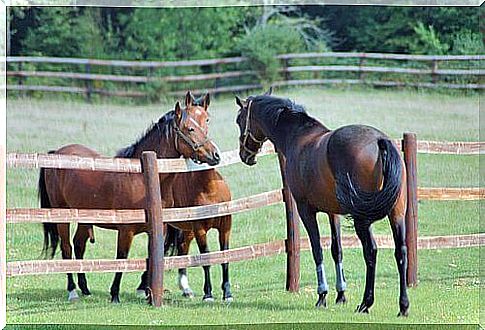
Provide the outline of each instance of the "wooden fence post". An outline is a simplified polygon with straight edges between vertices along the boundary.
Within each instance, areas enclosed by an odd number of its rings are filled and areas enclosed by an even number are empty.
[[[91,101],[92,89],[92,81],[88,79],[87,78],[85,82],[86,90],[86,96],[89,103]],[[91,71],[91,66],[88,62],[85,66],[85,73],[88,75],[90,75]]]
[[[434,59],[431,63],[431,75],[432,83],[435,84],[438,82],[438,75],[436,74],[438,67],[438,61]]]
[[[142,153],[141,159],[146,190],[146,210],[145,208],[146,217],[149,227],[149,252],[147,268],[148,274],[149,302],[156,307],[161,307],[163,300],[163,282],[164,260],[164,243],[161,196],[159,178],[156,153],[152,151]]]
[[[280,167],[283,186],[283,198],[285,205],[286,212],[287,230],[286,248],[287,258],[287,266],[286,289],[291,292],[299,292],[300,270],[300,244],[299,221],[299,217],[295,202],[291,193],[287,185],[285,173],[286,161],[285,156],[278,151],[278,156]]]
[[[408,261],[407,278],[407,284],[409,287],[416,286],[418,282],[417,277],[417,267],[418,263],[417,258],[417,239],[418,231],[417,227],[418,215],[417,184],[417,145],[416,134],[412,133],[404,133],[403,138],[403,143],[402,147],[404,154],[404,160],[406,165],[407,183],[407,209],[405,223],[406,221],[406,241]]]

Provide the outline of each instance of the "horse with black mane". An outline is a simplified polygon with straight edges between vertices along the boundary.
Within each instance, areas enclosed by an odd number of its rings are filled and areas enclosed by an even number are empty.
[[[38,188],[42,208],[125,209],[145,209],[145,188],[142,173],[123,173],[41,168]],[[158,158],[189,158],[198,163],[218,164],[220,160],[218,147],[208,138],[208,108],[211,97],[207,94],[199,106],[186,101],[186,108],[182,109],[177,101],[174,110],[167,113],[151,126],[139,140],[118,152],[115,157],[130,158],[140,158],[143,151],[155,151]],[[117,259],[126,259],[134,236],[149,230],[146,224],[79,224],[74,240],[74,252],[77,259],[82,259],[88,238],[92,237],[92,225],[118,231],[117,250]],[[72,259],[72,247],[70,241],[69,223],[50,224],[44,222],[44,251],[51,249],[49,256],[53,257],[60,242],[63,259]],[[172,207],[174,203],[172,188],[176,175],[171,173],[159,173],[163,207]],[[73,155],[85,157],[100,157],[99,153],[83,145],[73,144],[48,153],[52,154]],[[117,272],[110,290],[112,303],[119,303],[119,290],[122,273]],[[72,273],[67,274],[68,283],[69,301],[78,300],[78,296]],[[78,273],[78,281],[79,287],[84,295],[90,294],[84,273]],[[189,91],[186,96],[186,100],[193,100]]]
[[[240,159],[249,166],[256,165],[256,156],[266,140],[270,140],[286,160],[285,172],[288,185],[295,199],[300,217],[309,236],[316,269],[319,296],[316,306],[326,306],[326,297],[329,290],[325,275],[320,237],[316,215],[317,211],[329,214],[332,234],[332,244],[331,248],[336,267],[337,289],[338,293],[337,302],[345,302],[345,281],[343,271],[338,215],[350,215],[358,237],[362,244],[366,268],[366,284],[362,303],[357,307],[356,312],[367,313],[374,302],[374,290],[377,248],[371,229],[372,222],[388,216],[395,244],[395,254],[400,280],[399,316],[407,316],[409,307],[406,282],[407,254],[405,241],[406,183],[405,167],[398,148],[393,143],[384,133],[372,127],[361,125],[352,125],[344,126],[332,131],[317,120],[309,116],[302,106],[296,104],[288,99],[273,97],[267,94],[258,96],[250,96],[245,101],[236,96],[236,102],[240,109],[236,119],[240,130]]]

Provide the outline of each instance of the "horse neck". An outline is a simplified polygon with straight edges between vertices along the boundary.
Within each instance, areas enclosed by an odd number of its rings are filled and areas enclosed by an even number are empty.
[[[175,142],[173,133],[168,135],[162,134],[156,129],[154,129],[141,141],[136,145],[133,158],[140,158],[144,151],[155,151],[157,155],[157,158],[179,158],[180,154],[175,147]]]
[[[262,128],[263,132],[274,145],[275,145],[276,149],[286,155],[287,151],[294,148],[293,147],[297,144],[299,140],[315,132],[324,133],[330,130],[314,119],[305,114],[297,115],[297,120],[279,120],[276,124],[271,120],[263,119],[259,122],[263,122]]]

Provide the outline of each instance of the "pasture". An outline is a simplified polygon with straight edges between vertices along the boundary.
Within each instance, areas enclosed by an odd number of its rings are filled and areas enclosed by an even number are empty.
[[[381,322],[404,323],[478,323],[480,318],[479,248],[419,250],[419,286],[408,291],[411,305],[409,318],[398,320],[398,276],[392,249],[379,249],[376,282],[376,302],[368,316],[353,313],[363,294],[365,277],[365,266],[361,249],[344,249],[344,265],[348,286],[347,293],[348,303],[343,306],[334,306],[335,292],[330,291],[328,310],[318,310],[313,307],[316,296],[316,283],[313,260],[309,251],[302,251],[300,293],[292,294],[285,291],[286,259],[284,255],[230,264],[230,277],[235,301],[229,305],[222,304],[220,287],[221,275],[220,267],[212,266],[212,277],[216,302],[212,304],[202,303],[203,268],[189,269],[189,281],[197,296],[192,300],[183,299],[176,283],[177,271],[166,271],[165,286],[167,290],[164,308],[154,309],[134,295],[141,273],[128,273],[123,276],[119,305],[109,304],[109,289],[114,274],[87,274],[88,283],[93,294],[72,305],[67,302],[66,275],[30,276],[7,279],[7,323],[82,323],[105,324],[225,324],[279,322]],[[275,95],[288,97],[305,106],[308,112],[332,129],[352,122],[372,125],[398,139],[405,130],[417,133],[418,139],[445,141],[475,141],[479,140],[478,95],[446,95],[433,92],[331,89],[321,87],[301,89],[276,90]],[[92,147],[106,155],[114,155],[116,150],[134,142],[151,123],[173,107],[174,102],[150,105],[91,104],[66,101],[41,101],[27,99],[9,99],[7,107],[7,147],[9,152],[45,152],[69,143],[81,143]],[[479,219],[479,203],[475,201],[424,201],[419,204],[419,236],[466,234],[483,232]],[[429,155],[418,154],[418,184],[424,187],[479,187],[479,156]],[[283,206],[273,206],[233,216],[231,248],[285,238],[286,232]],[[251,168],[241,164],[225,167],[220,170],[232,189],[233,199],[279,188],[281,183],[276,156],[261,157],[257,165]],[[212,100],[210,110],[212,118],[210,132],[222,151],[238,148],[238,131],[234,121],[237,108],[232,97],[222,96]],[[41,226],[33,224],[19,225],[7,225],[7,261],[37,259],[41,252],[43,236]],[[37,170],[7,169],[7,207],[37,207],[36,187],[38,175]],[[96,244],[88,246],[85,258],[115,258],[115,232],[95,228]],[[146,234],[135,238],[130,257],[146,258]],[[334,287],[335,277],[330,250],[324,249],[324,261],[330,287]],[[374,225],[375,234],[391,234],[386,219]],[[320,231],[326,236],[330,232],[326,216],[319,215]],[[209,245],[212,251],[217,249],[216,232],[209,232]],[[350,222],[345,222],[342,229],[344,235],[354,233]],[[198,253],[194,243],[190,252]],[[306,236],[305,230],[301,227],[301,236]]]

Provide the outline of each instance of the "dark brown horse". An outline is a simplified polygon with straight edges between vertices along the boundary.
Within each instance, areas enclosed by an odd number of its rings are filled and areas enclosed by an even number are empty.
[[[128,209],[139,209],[145,207],[145,192],[143,176],[138,173],[126,173],[96,172],[76,170],[40,169],[39,194],[42,208]],[[158,158],[190,158],[199,163],[204,162],[214,166],[219,163],[218,149],[207,136],[208,128],[208,108],[210,100],[208,93],[204,98],[203,105],[192,105],[192,96],[189,91],[186,96],[186,106],[183,110],[177,101],[175,109],[162,116],[157,123],[153,124],[139,140],[130,146],[119,151],[115,157],[132,158],[140,158],[143,151],[155,151]],[[72,259],[72,248],[70,243],[69,224],[44,224],[44,250],[51,248],[50,256],[53,257],[60,240],[63,259]],[[146,224],[122,225],[93,224],[97,226],[118,231],[117,259],[127,258],[134,235],[148,231]],[[82,259],[85,249],[86,242],[92,232],[90,224],[79,225],[74,239],[76,243],[74,249],[76,258]],[[173,207],[172,185],[176,175],[161,173],[160,178],[163,207]],[[100,157],[97,152],[84,146],[75,144],[66,146],[49,153],[90,157]],[[119,303],[119,289],[122,273],[116,273],[111,289],[112,302]],[[78,296],[72,274],[67,274],[68,284],[69,300],[77,300]],[[78,273],[78,284],[83,294],[90,294],[84,274]]]
[[[348,215],[352,217],[355,229],[363,247],[363,252],[367,270],[365,291],[362,303],[357,308],[356,312],[367,313],[374,302],[374,290],[377,247],[371,231],[371,223],[388,215],[395,243],[395,256],[399,272],[400,284],[399,315],[404,316],[408,314],[409,303],[406,288],[407,251],[405,243],[406,179],[404,163],[397,148],[385,134],[372,127],[359,125],[348,125],[332,131],[307,114],[303,108],[289,100],[263,95],[242,100],[236,97],[236,102],[240,109],[236,120],[240,130],[240,158],[248,165],[256,165],[256,156],[265,140],[269,139],[287,160],[285,172],[289,187],[296,201],[299,214],[308,233],[316,266],[319,297],[316,306],[326,306],[326,297],[328,290],[323,263],[323,258],[316,213],[323,212],[329,214],[332,232],[332,253],[337,267],[337,290],[343,293],[343,288],[338,289],[344,279],[341,264],[341,254],[340,235],[337,215]]]

